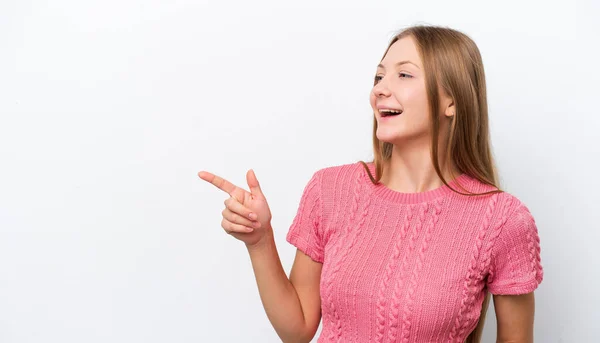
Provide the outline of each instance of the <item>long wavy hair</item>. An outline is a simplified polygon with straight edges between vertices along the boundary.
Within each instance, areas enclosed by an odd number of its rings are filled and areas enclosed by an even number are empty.
[[[484,69],[479,49],[471,38],[460,32],[446,27],[418,25],[406,28],[395,34],[383,55],[382,60],[395,42],[405,37],[410,37],[414,40],[423,63],[426,89],[430,112],[431,158],[436,172],[444,184],[455,192],[469,196],[480,196],[503,192],[499,187],[496,167],[493,158],[490,144],[486,87]],[[453,99],[456,109],[451,121],[447,140],[444,144],[446,161],[452,161],[458,170],[496,189],[483,193],[473,193],[458,185],[465,193],[451,187],[443,176],[438,158],[440,123],[440,97],[438,86]],[[376,175],[372,175],[366,163],[361,161],[373,183],[378,185],[383,173],[383,169],[391,158],[393,144],[381,141],[376,137],[377,121],[374,116],[373,133],[374,164]],[[464,343],[480,343],[491,294],[486,289],[479,320],[475,328],[466,339]]]

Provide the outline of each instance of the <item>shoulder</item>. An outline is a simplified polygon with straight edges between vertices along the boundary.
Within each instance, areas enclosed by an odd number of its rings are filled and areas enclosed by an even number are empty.
[[[529,208],[525,203],[515,196],[509,193],[503,193],[503,199],[506,203],[505,217],[503,218],[501,231],[502,230],[504,235],[526,235],[537,234],[537,228],[534,217]]]
[[[497,194],[497,203],[496,220],[494,220],[489,237],[494,251],[498,252],[501,251],[508,253],[508,249],[522,243],[527,242],[530,248],[535,247],[539,248],[539,241],[538,230],[535,219],[529,208],[524,202],[514,195],[506,192]]]
[[[327,174],[353,173],[360,171],[365,169],[361,162],[354,162],[352,163],[347,163],[328,166],[321,168],[317,170],[318,173]]]
[[[357,197],[364,189],[365,181],[368,177],[364,165],[360,162],[355,162],[329,166],[321,168],[314,172],[313,179],[317,180],[319,184],[320,196],[322,200],[324,215],[332,214],[337,210],[340,205]]]
[[[320,179],[323,185],[330,186],[342,184],[346,184],[349,182],[358,180],[362,175],[366,175],[366,170],[361,162],[355,162],[353,163],[349,163],[327,166],[319,169],[315,171],[314,175]]]
[[[492,193],[487,195],[469,196],[460,196],[479,209],[484,210],[483,205],[488,208],[484,211],[490,216],[491,221],[501,226],[510,218],[515,216],[525,220],[527,216],[531,216],[531,212],[523,201],[513,194],[506,191]],[[497,187],[486,184],[473,177],[466,175],[460,179],[466,181],[461,183],[469,192],[478,193],[484,193],[496,191]]]
[[[478,224],[473,227],[479,234],[485,245],[489,248],[495,245],[501,240],[505,240],[510,237],[532,237],[537,235],[537,230],[534,218],[528,206],[520,198],[513,194],[505,191],[483,195],[472,196],[455,194],[454,198],[461,199],[457,203],[457,211],[474,214],[472,217],[473,223]],[[486,184],[474,178],[468,176],[465,183],[467,190],[474,193],[484,193],[497,190],[497,188]]]
[[[520,199],[516,196],[508,192],[503,192],[498,194],[498,203],[502,213],[502,225],[510,224],[514,224],[517,222],[529,221],[533,221],[533,217],[528,206]]]

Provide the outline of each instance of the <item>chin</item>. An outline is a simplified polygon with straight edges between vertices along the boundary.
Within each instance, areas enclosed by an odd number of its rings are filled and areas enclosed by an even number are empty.
[[[410,137],[410,135],[406,135],[406,134],[397,130],[383,130],[379,127],[376,132],[376,137],[381,141],[389,143],[392,143],[404,140]]]
[[[388,143],[392,144],[397,145],[404,140],[406,140],[401,137],[397,136],[383,136],[377,135],[377,138],[382,142]]]
[[[376,132],[376,136],[380,141],[389,143],[394,144],[400,144],[403,142],[414,140],[418,140],[419,137],[426,136],[426,133],[419,134],[418,132],[407,132],[400,130],[383,130],[379,127]]]

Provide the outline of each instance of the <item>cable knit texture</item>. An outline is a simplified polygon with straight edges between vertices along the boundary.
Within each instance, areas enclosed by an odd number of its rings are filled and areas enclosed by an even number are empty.
[[[287,241],[318,262],[323,264],[320,285],[322,328],[318,343],[333,342],[463,342],[477,324],[486,288],[493,294],[522,294],[534,291],[543,279],[538,231],[533,217],[527,207],[514,196],[507,193],[479,196],[466,196],[454,192],[446,185],[422,193],[403,193],[372,183],[361,162],[319,169],[312,177],[304,189],[296,215],[286,236]],[[494,189],[463,173],[449,184],[459,191],[458,184],[473,192],[480,193]],[[375,164],[368,163],[371,172],[375,176]]]

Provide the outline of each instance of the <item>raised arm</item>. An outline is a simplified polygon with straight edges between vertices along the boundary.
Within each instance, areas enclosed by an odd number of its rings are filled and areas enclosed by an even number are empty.
[[[247,180],[250,192],[243,189],[216,175],[201,170],[198,174],[200,178],[214,185],[231,196],[225,202],[226,207],[223,211],[222,227],[227,233],[244,242],[249,253],[261,300],[269,320],[282,341],[293,343],[309,342],[314,336],[320,320],[320,305],[319,284],[322,264],[313,260],[298,249],[289,279],[285,273],[280,260],[273,237],[273,229],[271,225],[271,213],[265,197],[252,170],[247,172]]]

